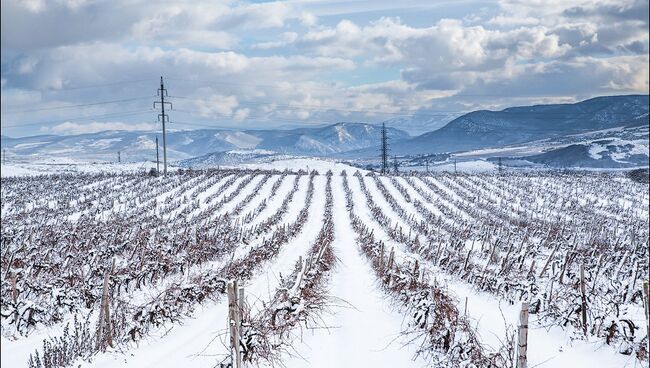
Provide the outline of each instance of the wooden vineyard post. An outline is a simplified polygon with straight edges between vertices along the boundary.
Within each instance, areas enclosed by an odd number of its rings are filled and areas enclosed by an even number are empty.
[[[394,248],[391,248],[391,252],[390,252],[388,260],[387,267],[389,270],[392,269],[394,260]]]
[[[229,281],[227,290],[228,296],[229,316],[228,320],[229,324],[230,336],[231,351],[233,355],[233,359],[234,367],[241,368],[241,355],[239,343],[240,322],[239,315],[239,305],[237,301],[237,288],[236,281]]]
[[[520,314],[520,322],[518,330],[518,343],[516,368],[527,368],[527,352],[528,318],[529,315],[528,310],[528,302],[522,302],[522,306]]]
[[[392,270],[394,262],[394,248],[391,248],[388,258],[386,269],[388,271],[388,275],[387,284],[389,288],[392,286],[393,275],[390,271]]]
[[[587,335],[587,309],[586,292],[584,274],[584,262],[580,266],[580,279],[581,301],[581,314],[583,331],[586,337]]]
[[[643,281],[643,304],[645,307],[645,320],[648,337],[647,339],[648,341],[648,346],[650,346],[650,290],[648,290],[648,280]]]
[[[109,346],[113,347],[111,322],[109,304],[110,306],[108,291],[108,287],[110,276],[113,271],[115,264],[114,258],[110,269],[106,271],[103,282],[103,288],[100,306],[99,325],[97,335],[97,346],[103,351],[105,347],[104,341],[106,341]],[[106,334],[106,340],[103,339]]]
[[[297,279],[295,288],[299,289],[301,284],[304,273],[308,271],[309,267],[303,263],[303,259],[302,256],[299,256],[298,264],[300,265],[300,272]],[[243,298],[243,288],[240,288],[240,293]],[[243,305],[243,300],[240,300],[240,305]]]
[[[17,282],[17,273],[12,272],[11,275],[11,289],[12,301],[15,303],[13,304],[17,303],[17,297],[18,295],[16,286]]]
[[[380,244],[380,250],[379,267],[380,271],[383,276],[384,268],[384,244],[382,241]]]
[[[473,239],[472,242],[470,250],[469,250],[465,259],[463,267],[463,271],[465,271],[467,270],[467,266],[472,252],[474,247],[475,239]]]
[[[243,316],[245,305],[245,289],[241,286],[238,291],[238,299],[237,297],[238,305],[238,325],[237,323],[238,329],[238,336],[240,341],[242,340],[243,332]],[[240,367],[243,366],[242,359],[242,352],[240,351],[239,357],[239,361]]]

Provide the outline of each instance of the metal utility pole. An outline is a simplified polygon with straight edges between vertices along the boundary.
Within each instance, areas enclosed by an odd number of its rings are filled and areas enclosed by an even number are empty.
[[[426,172],[429,173],[429,160],[428,158],[425,160],[426,164]]]
[[[158,138],[156,135],[156,175],[159,175],[159,149]]]
[[[397,174],[398,172],[398,162],[396,156],[394,156],[393,159],[393,163],[394,173]]]
[[[158,116],[158,120],[162,121],[163,143],[163,153],[164,171],[164,175],[167,176],[167,166],[166,143],[166,123],[169,122],[169,116],[165,114],[165,104],[169,104],[172,110],[172,105],[170,102],[166,102],[163,97],[168,96],[167,90],[164,87],[163,78],[161,75],[160,82],[160,87],[158,90],[158,94],[160,97],[160,101],[154,101],[154,108],[156,108],[156,103],[160,104],[161,112]]]
[[[454,160],[454,171],[456,175],[457,172],[457,162],[458,161]]]
[[[121,163],[121,155],[120,151],[117,152],[118,158],[118,163]]]
[[[382,169],[381,173],[386,173],[389,171],[388,156],[388,140],[386,127],[384,122],[382,125],[381,134],[381,149]]]

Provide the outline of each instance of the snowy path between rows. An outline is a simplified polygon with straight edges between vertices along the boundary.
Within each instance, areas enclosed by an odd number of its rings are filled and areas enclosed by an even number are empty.
[[[301,357],[293,357],[285,361],[286,366],[291,368],[308,367],[318,368],[323,367],[378,367],[426,367],[426,362],[418,360],[413,361],[415,351],[413,346],[403,347],[399,340],[401,330],[402,316],[392,307],[377,286],[376,279],[369,265],[359,252],[345,205],[345,199],[340,176],[333,177],[333,197],[334,201],[333,214],[335,233],[333,245],[338,261],[330,280],[329,295],[333,297],[332,314],[326,315],[324,321],[330,329],[317,329],[303,332],[303,344],[297,345],[296,349]]]
[[[349,178],[356,204],[355,211],[363,220],[363,222],[375,230],[379,240],[383,240],[389,246],[396,245],[396,255],[419,259],[422,265],[426,265],[428,276],[444,283],[455,297],[459,311],[464,311],[465,298],[467,298],[467,314],[473,321],[482,342],[491,349],[498,349],[506,334],[506,325],[516,329],[519,316],[520,304],[511,305],[490,294],[477,290],[471,285],[440,270],[418,256],[405,250],[403,245],[392,241],[371,217],[359,185]],[[536,317],[531,314],[528,342],[529,367],[552,368],[636,367],[636,358],[619,354],[612,354],[612,348],[600,341],[591,343],[579,340],[571,341],[568,332],[556,326],[548,330],[535,323]],[[395,219],[407,230],[410,226],[400,221],[371,178],[364,177],[364,181],[381,209],[391,218]],[[362,202],[364,206],[359,208]]]
[[[339,261],[331,272],[327,287],[332,300],[329,310],[324,313],[323,324],[329,328],[302,330],[302,339],[293,341],[297,356],[283,356],[282,366],[289,368],[316,367],[411,367],[416,368],[428,366],[424,360],[414,359],[416,345],[403,346],[400,334],[404,317],[383,293],[365,257],[360,253],[345,205],[345,195],[339,173],[343,166],[322,162],[322,167],[335,169],[332,183],[334,206],[334,239],[332,246]],[[195,313],[178,324],[170,324],[126,350],[96,355],[91,362],[78,361],[73,367],[217,367],[229,348],[224,345],[227,308],[225,297],[215,302],[207,302],[196,307]],[[390,239],[381,225],[373,219],[358,180],[348,168],[348,180],[355,205],[354,212],[388,247],[394,247],[397,259],[419,259],[428,279],[442,283],[456,299],[457,307],[462,313],[467,298],[467,314],[488,350],[497,349],[505,335],[507,325],[517,328],[520,304],[511,305],[488,293],[476,290],[473,286],[442,270],[406,249],[405,245]],[[554,368],[639,367],[640,363],[633,357],[619,354],[601,341],[571,341],[569,332],[557,327],[547,329],[539,326],[532,314],[528,341],[529,367]],[[289,275],[299,257],[305,256],[321,228],[325,202],[324,188],[326,179],[322,170],[320,175],[315,177],[313,202],[305,225],[297,236],[282,247],[277,257],[265,264],[245,286],[248,300],[256,311],[260,309],[262,301],[268,301],[279,283],[280,275]],[[414,178],[414,185],[401,178],[396,178],[412,198],[422,202],[425,207],[437,214],[444,205],[465,218],[471,217],[468,213],[443,199],[424,184],[430,183],[452,198],[469,207],[476,205],[460,195],[457,187],[442,180],[431,178]],[[34,332],[29,338],[11,341],[2,336],[1,367],[22,367],[35,348],[41,347],[43,338],[60,335],[60,324]],[[268,198],[274,180],[270,180],[258,189],[258,195],[242,209],[241,217],[265,200],[269,203],[248,225],[252,226],[261,222],[277,210],[293,185],[294,176],[288,175],[279,186],[275,196]],[[378,207],[391,219],[391,226],[400,225],[408,234],[410,226],[392,208],[372,178],[363,176],[363,180]],[[239,178],[226,188],[220,187],[231,175],[218,180],[197,196],[203,209],[208,205],[203,199],[219,191],[210,203],[216,203],[232,193],[247,176]],[[309,176],[305,175],[299,179],[298,190],[278,225],[292,222],[304,204]],[[212,215],[231,211],[254,189],[263,176],[258,175]],[[387,178],[381,177],[380,181],[408,214],[417,211]],[[189,195],[194,189],[173,187],[153,200],[161,205],[168,196]],[[234,253],[235,258],[243,257],[251,248],[263,242],[260,237],[247,245],[241,243]],[[220,267],[224,260],[202,264],[199,268]],[[474,182],[460,181],[462,187],[479,188]],[[415,186],[430,195],[433,201],[428,200],[416,191]],[[307,161],[295,160],[300,164],[311,163]]]
[[[199,307],[192,317],[184,319],[183,324],[167,325],[168,332],[162,332],[141,341],[138,348],[131,348],[123,354],[119,352],[97,356],[93,362],[82,362],[81,367],[109,368],[113,367],[138,368],[215,367],[226,355],[228,348],[223,344],[226,340],[225,331],[227,324],[227,300],[222,298],[216,303],[209,302]],[[315,191],[307,222],[298,236],[282,247],[277,257],[257,273],[258,276],[245,285],[248,303],[252,304],[253,310],[261,305],[256,300],[268,300],[277,285],[280,274],[289,275],[299,257],[305,255],[320,230],[325,202],[324,190],[325,186],[325,176],[316,176],[315,181]],[[306,179],[302,184],[306,189],[307,183]]]

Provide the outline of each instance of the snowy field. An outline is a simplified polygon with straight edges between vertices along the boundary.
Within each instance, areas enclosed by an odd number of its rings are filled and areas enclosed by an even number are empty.
[[[70,174],[115,173],[136,173],[138,172],[143,173],[156,168],[155,162],[119,163],[95,162],[97,163],[83,162],[58,158],[47,161],[42,160],[34,162],[19,162],[3,163],[0,167],[0,173],[2,177],[29,176],[56,174]],[[167,170],[175,170],[175,168],[170,166]],[[160,164],[160,169],[162,172],[162,164]]]
[[[236,169],[179,171],[162,178],[145,175],[147,167],[74,166],[64,174],[34,175],[57,171],[31,166],[3,166],[2,197],[2,367],[219,367],[230,362],[227,285],[234,278],[245,291],[240,344],[246,366],[329,367],[514,367],[521,302],[529,303],[528,367],[648,367],[648,331],[642,285],[648,274],[648,188],[617,173],[442,173],[384,176],[327,161],[297,159]],[[110,316],[110,332],[99,323],[104,289]]]

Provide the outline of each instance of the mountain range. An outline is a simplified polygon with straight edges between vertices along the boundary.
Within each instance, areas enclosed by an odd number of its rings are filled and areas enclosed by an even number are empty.
[[[624,126],[648,124],[648,95],[628,95],[599,97],[572,104],[559,104],[513,107],[498,111],[481,110],[466,114],[455,119],[440,129],[394,144],[392,148],[395,154],[418,154],[465,151],[526,142],[542,139],[582,133]]]
[[[251,130],[241,131],[222,129],[208,129],[166,132],[168,160],[181,160],[218,152],[224,152],[234,150],[265,150],[290,155],[325,156],[346,151],[372,147],[380,140],[380,126],[360,123],[339,123],[321,127],[314,127],[283,130]],[[13,157],[72,157],[85,160],[100,160],[115,161],[119,150],[122,161],[155,160],[156,136],[159,140],[161,160],[162,160],[162,139],[159,133],[149,132],[108,131],[104,132],[65,136],[46,135],[18,138],[1,136],[1,144]],[[389,135],[395,139],[402,140],[410,137],[406,132],[392,128],[387,128]]]
[[[598,97],[572,104],[556,104],[513,107],[497,111],[482,110],[471,112],[455,118],[440,128],[414,137],[406,132],[443,123],[435,117],[396,118],[386,121],[391,153],[399,156],[436,155],[447,158],[453,155],[486,159],[495,155],[485,155],[485,149],[494,149],[510,161],[526,156],[526,162],[552,166],[605,167],[647,166],[648,112],[648,94]],[[298,156],[323,156],[349,160],[377,160],[381,130],[380,125],[346,122],[322,126],[288,129],[247,130],[214,129],[167,131],[167,153],[170,161],[187,160],[186,166],[221,165],[249,160],[262,160],[289,155]],[[146,132],[108,131],[89,134],[61,136],[47,135],[19,138],[1,137],[2,148],[7,150],[10,157],[24,158],[41,157],[71,157],[84,160],[115,161],[119,150],[124,161],[155,160],[155,138],[159,138],[162,152],[162,140],[159,133]],[[397,129],[402,125],[407,129]]]

